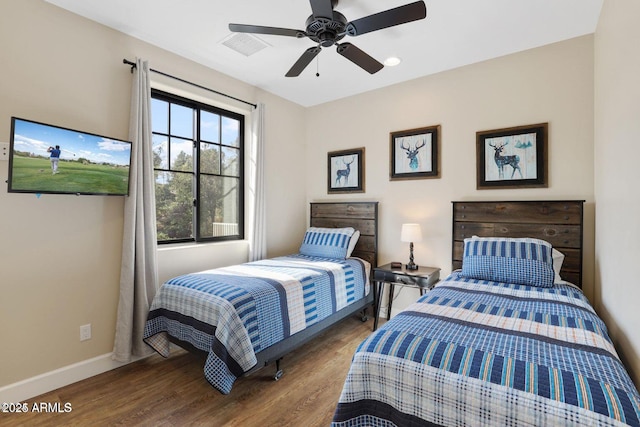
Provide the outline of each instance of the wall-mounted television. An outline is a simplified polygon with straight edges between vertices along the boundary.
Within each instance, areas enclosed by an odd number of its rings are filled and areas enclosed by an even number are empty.
[[[8,191],[19,193],[94,195],[128,195],[131,154],[131,142],[23,119],[12,117],[10,143],[8,185]]]

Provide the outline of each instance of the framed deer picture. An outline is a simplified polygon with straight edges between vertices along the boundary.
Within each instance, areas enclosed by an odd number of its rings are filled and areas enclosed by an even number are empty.
[[[330,152],[328,154],[328,193],[365,192],[364,175],[364,159],[365,147],[360,148]]]
[[[477,132],[476,136],[477,150],[477,189],[504,188],[548,187],[548,162],[547,155],[548,141],[548,122],[540,124]]]
[[[439,178],[438,152],[439,142],[440,126],[427,127],[395,132],[390,132],[390,180],[433,178]]]

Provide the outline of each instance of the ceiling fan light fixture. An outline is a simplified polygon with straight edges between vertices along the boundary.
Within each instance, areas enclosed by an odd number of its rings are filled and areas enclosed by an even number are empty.
[[[395,56],[391,56],[387,58],[386,58],[383,63],[386,66],[393,67],[398,65],[402,62],[401,58]]]

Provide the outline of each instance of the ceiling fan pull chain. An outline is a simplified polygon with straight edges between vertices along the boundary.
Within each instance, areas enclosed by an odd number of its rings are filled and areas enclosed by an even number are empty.
[[[316,58],[316,62],[317,68],[316,77],[319,77],[320,76],[319,69],[319,54]]]

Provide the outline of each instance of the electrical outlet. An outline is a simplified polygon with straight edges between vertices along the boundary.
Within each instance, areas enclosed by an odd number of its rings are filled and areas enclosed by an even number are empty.
[[[9,143],[1,142],[0,143],[0,160],[5,160],[5,161],[9,159]]]
[[[91,324],[88,324],[80,326],[80,341],[83,341],[91,339]]]

